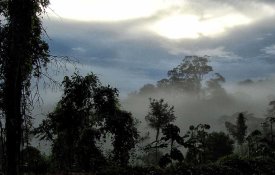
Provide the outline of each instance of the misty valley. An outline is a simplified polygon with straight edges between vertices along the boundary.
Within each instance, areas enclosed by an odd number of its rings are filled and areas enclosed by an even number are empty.
[[[222,86],[227,80],[220,74],[215,72],[209,64],[207,56],[186,56],[179,65],[168,72],[168,77],[156,82],[156,84],[146,84],[139,91],[133,92],[125,99],[120,102],[118,90],[108,85],[104,86],[96,75],[92,73],[84,76],[76,72],[70,76],[65,76],[62,82],[62,95],[55,107],[40,123],[36,128],[32,123],[34,119],[30,116],[25,116],[22,126],[22,142],[20,168],[23,172],[41,174],[57,172],[63,174],[75,172],[83,172],[99,174],[212,174],[274,174],[274,153],[275,145],[273,128],[275,109],[275,101],[263,102],[264,97],[258,97],[259,102],[250,100],[249,94],[241,93],[243,89],[250,92],[257,91],[257,85],[273,80],[263,80],[257,81],[245,80],[238,83],[238,93],[229,92]],[[1,124],[1,168],[5,167],[6,144],[5,127]],[[48,144],[49,149],[47,153],[43,147],[35,147],[39,142]],[[259,109],[266,109],[263,113],[257,113]]]
[[[122,0],[111,1],[99,0],[0,0],[0,175],[270,175],[275,174],[275,75],[274,69],[275,43],[275,29],[273,25],[275,16],[275,3],[267,0],[234,1],[196,0],[171,0],[167,1],[155,0],[148,1]]]

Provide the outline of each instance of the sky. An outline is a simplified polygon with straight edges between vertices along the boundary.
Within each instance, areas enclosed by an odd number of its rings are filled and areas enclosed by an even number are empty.
[[[274,23],[275,17],[275,1],[270,0],[154,0],[51,0],[51,4],[43,18],[43,24],[48,36],[46,40],[49,44],[52,55],[69,57],[78,60],[77,67],[83,75],[92,71],[99,76],[102,82],[118,88],[122,97],[126,97],[128,93],[137,90],[147,83],[154,83],[159,80],[166,77],[167,71],[178,65],[185,56],[189,55],[210,56],[210,63],[216,73],[217,71],[226,78],[229,88],[231,83],[247,79],[266,79],[275,75],[275,27]],[[75,68],[69,66],[68,74],[72,74]]]

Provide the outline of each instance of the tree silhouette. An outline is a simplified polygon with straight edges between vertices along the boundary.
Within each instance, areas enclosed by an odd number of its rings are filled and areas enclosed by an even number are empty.
[[[239,117],[238,115],[236,123],[235,125],[229,122],[225,122],[225,125],[230,134],[235,138],[237,142],[240,146],[245,142],[245,138],[247,130],[246,122],[246,118],[245,118],[243,113],[239,113]]]
[[[0,62],[1,77],[4,83],[3,90],[3,100],[4,104],[3,108],[5,113],[6,120],[7,140],[7,175],[14,175],[19,174],[19,162],[20,146],[22,129],[21,127],[24,115],[28,106],[27,101],[30,94],[30,82],[32,75],[39,78],[41,75],[41,69],[47,65],[45,64],[49,61],[48,56],[48,45],[43,40],[41,35],[42,31],[42,26],[41,21],[38,16],[43,13],[44,8],[49,4],[48,0],[39,1],[25,0],[13,0],[11,1],[1,1],[0,6],[0,15],[8,22],[1,23],[0,56],[1,61]]]
[[[160,129],[162,128],[171,122],[173,122],[176,118],[174,114],[174,108],[173,106],[169,106],[168,103],[164,102],[163,98],[159,100],[153,99],[150,98],[150,104],[149,109],[150,109],[148,113],[145,117],[145,119],[150,127],[156,130],[155,146],[156,150],[156,161],[158,158],[158,153],[157,155],[158,149],[158,148]]]
[[[101,134],[99,130],[92,128],[87,128],[83,130],[82,130],[81,134],[77,143],[76,150],[76,159],[77,165],[74,166],[76,166],[83,170],[87,172],[91,171],[93,172],[99,169],[101,165],[103,165],[107,163],[100,149],[96,146],[96,142],[101,139],[100,138]]]
[[[270,149],[268,143],[259,130],[255,130],[249,134],[246,139],[248,143],[248,155],[249,157],[253,157],[265,155],[266,151]]]
[[[201,82],[204,76],[213,70],[211,66],[208,65],[208,57],[206,56],[202,57],[198,56],[186,56],[183,60],[181,64],[169,71],[168,72],[168,76],[171,83],[176,86],[184,90],[192,91],[196,93],[198,93],[201,89]]]
[[[184,158],[183,155],[180,150],[179,150],[174,146],[175,142],[176,142],[181,145],[185,145],[184,144],[183,138],[179,135],[180,131],[180,128],[175,125],[171,124],[167,124],[162,130],[163,137],[160,139],[165,142],[170,141],[170,154],[166,154],[162,157],[161,158],[159,164],[162,167],[164,167],[170,163],[172,163],[172,160],[177,160],[178,162],[182,162]]]
[[[34,132],[43,139],[47,139],[52,141],[52,153],[58,167],[64,170],[73,168],[78,158],[82,160],[85,159],[85,155],[80,155],[79,153],[85,154],[91,156],[92,153],[100,156],[97,158],[104,157],[99,155],[100,152],[95,144],[95,140],[100,138],[100,132],[94,127],[100,124],[103,120],[98,112],[100,111],[102,106],[100,106],[95,102],[98,96],[104,96],[99,94],[102,87],[97,77],[93,74],[89,74],[84,77],[76,73],[70,78],[66,76],[63,81],[62,84],[64,88],[64,93],[61,100],[58,103],[54,111],[48,115],[46,119],[42,123]],[[96,166],[91,158],[86,164],[81,164],[85,170],[88,170],[87,164]],[[93,150],[90,152],[85,153],[84,150],[88,147]],[[108,87],[114,94],[116,90]],[[92,169],[95,167],[89,167]],[[106,104],[108,100],[106,99]]]
[[[179,134],[180,132],[180,128],[175,125],[171,124],[167,124],[166,126],[162,128],[162,132],[164,136],[161,139],[165,141],[166,141],[170,140],[170,154],[171,154],[175,141],[179,142],[177,143],[182,143],[182,139]]]
[[[222,157],[232,154],[234,149],[234,142],[229,136],[222,132],[211,132],[206,139],[206,159],[211,161],[215,161]]]
[[[135,122],[130,112],[119,110],[117,111],[116,111],[115,115],[107,119],[106,120],[106,129],[114,135],[112,142],[114,148],[112,152],[113,154],[113,159],[118,165],[123,166],[127,166],[130,157],[129,153],[131,149],[135,147],[139,135],[135,126]]]
[[[237,141],[239,145],[242,145],[244,143],[247,130],[246,122],[246,118],[245,118],[243,113],[240,113],[237,119],[236,128],[236,134],[235,136]]]
[[[49,114],[48,116],[36,130],[35,128],[35,133],[42,139],[47,139],[52,141],[52,153],[58,168],[62,170],[71,170],[77,167],[86,171],[94,171],[106,163],[105,159],[96,143],[100,140],[101,136],[105,136],[108,132],[113,135],[112,143],[114,147],[113,153],[115,161],[120,165],[127,165],[130,157],[129,152],[135,145],[138,138],[138,133],[135,125],[135,121],[130,112],[121,110],[119,107],[118,94],[117,90],[108,86],[102,86],[97,77],[93,74],[89,74],[84,77],[76,73],[71,78],[65,77],[63,82],[64,92],[62,98],[58,103],[55,111]]]
[[[203,163],[205,162],[206,154],[206,148],[207,142],[206,142],[208,135],[207,129],[208,130],[210,129],[210,125],[206,124],[199,124],[196,126],[191,125],[189,128],[189,130],[185,136],[184,137],[188,139],[185,141],[185,145],[188,149],[186,156],[186,160],[190,162],[190,163],[197,164]]]

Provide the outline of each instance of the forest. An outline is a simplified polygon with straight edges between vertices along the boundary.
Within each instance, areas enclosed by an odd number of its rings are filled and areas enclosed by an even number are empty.
[[[257,117],[250,111],[241,111],[240,102],[223,87],[226,77],[214,71],[213,67],[209,64],[209,56],[186,55],[179,64],[171,70],[167,70],[167,77],[160,80],[153,84],[146,84],[139,90],[128,95],[126,99],[120,100],[118,89],[109,85],[104,85],[92,69],[89,74],[83,75],[77,70],[71,75],[64,77],[62,82],[57,82],[46,72],[50,64],[58,62],[62,66],[63,62],[70,62],[61,58],[51,55],[49,46],[44,39],[45,32],[40,18],[49,4],[49,0],[1,0],[0,5],[0,173],[9,175],[30,174],[50,174],[124,175],[208,175],[219,174],[230,175],[275,174],[275,134],[273,127],[275,120],[275,99],[269,101],[264,116]],[[62,94],[53,110],[47,114],[37,127],[33,124],[36,119],[32,114],[33,109],[40,97],[39,80],[46,80],[52,86],[59,84]],[[35,145],[46,142],[49,146],[49,152],[42,148]],[[251,79],[240,82],[240,86],[248,86],[253,83]]]

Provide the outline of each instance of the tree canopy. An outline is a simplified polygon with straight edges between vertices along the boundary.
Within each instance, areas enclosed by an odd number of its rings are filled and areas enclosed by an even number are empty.
[[[171,83],[185,90],[199,92],[201,89],[201,82],[203,78],[203,76],[207,74],[212,71],[213,71],[212,67],[208,65],[208,57],[206,56],[201,57],[199,56],[186,56],[183,60],[181,64],[169,71],[168,72],[168,76]]]
[[[52,151],[58,167],[65,169],[72,169],[75,164],[86,171],[93,170],[103,165],[105,159],[96,143],[107,133],[113,134],[113,138],[112,143],[114,148],[113,151],[113,158],[117,161],[119,165],[127,165],[129,160],[129,152],[135,145],[138,135],[137,129],[135,127],[135,121],[129,112],[121,110],[120,111],[117,90],[108,86],[102,86],[97,77],[93,74],[89,74],[84,77],[76,73],[71,78],[65,77],[63,81],[64,93],[61,99],[58,103],[54,112],[50,113],[48,116],[36,130],[35,133],[43,139],[47,139],[52,141]]]

